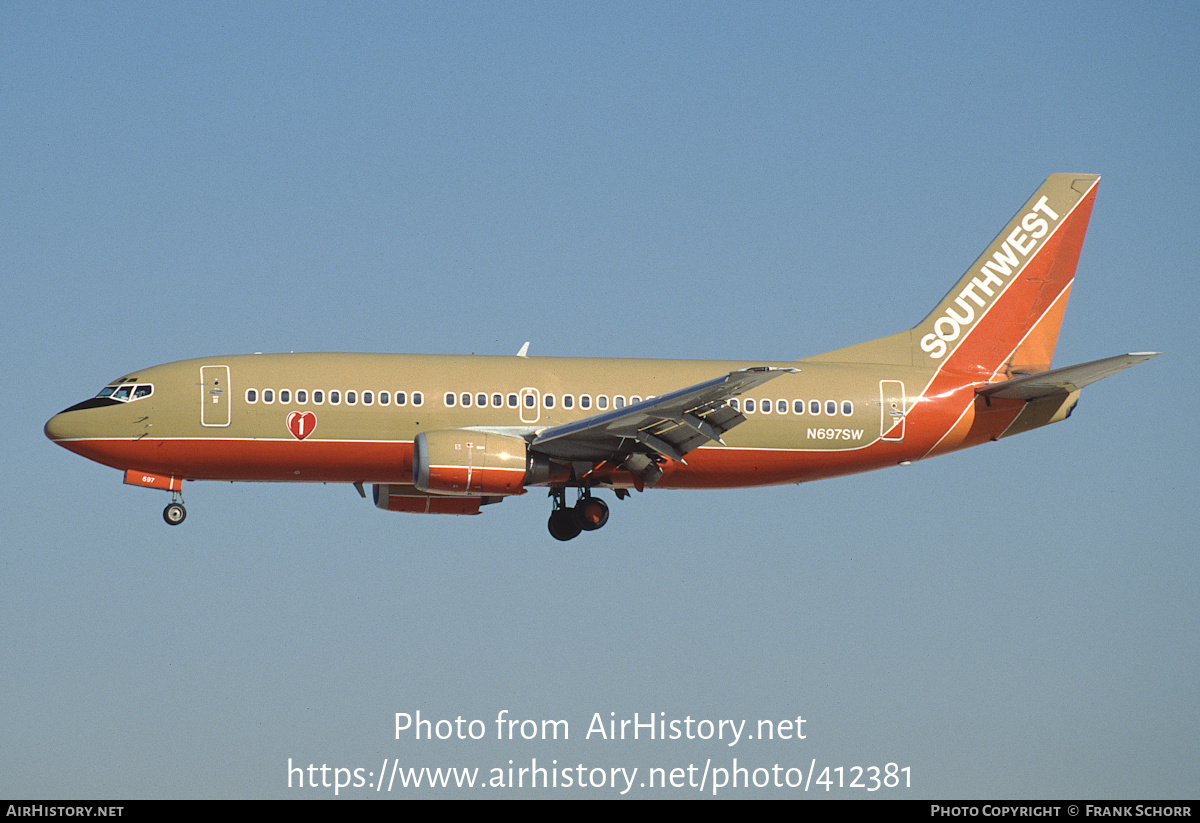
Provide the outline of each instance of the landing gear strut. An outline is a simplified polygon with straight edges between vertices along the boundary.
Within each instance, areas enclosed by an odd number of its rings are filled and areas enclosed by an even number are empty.
[[[579,535],[581,531],[594,531],[605,525],[609,517],[609,506],[600,498],[592,496],[587,488],[581,488],[579,499],[573,507],[568,508],[565,501],[566,494],[565,487],[559,487],[550,492],[554,498],[554,508],[549,518],[548,527],[550,534],[556,539],[562,541],[570,540]]]
[[[172,492],[172,502],[166,506],[163,512],[163,518],[166,523],[173,526],[181,524],[186,517],[186,510],[183,504],[183,500],[182,495],[178,492]]]

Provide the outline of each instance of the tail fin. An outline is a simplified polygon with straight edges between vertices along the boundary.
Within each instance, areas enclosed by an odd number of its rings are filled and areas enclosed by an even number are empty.
[[[1100,177],[1095,175],[1053,174],[1042,185],[936,308],[910,332],[913,362],[947,370],[985,374],[998,380],[1049,369]]]

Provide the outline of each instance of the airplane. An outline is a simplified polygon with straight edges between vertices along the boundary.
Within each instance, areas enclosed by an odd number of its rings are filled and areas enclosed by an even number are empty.
[[[124,483],[172,492],[163,520],[176,526],[185,520],[183,480],[352,483],[363,498],[369,483],[375,506],[392,512],[477,515],[483,507],[543,486],[552,500],[548,531],[563,542],[606,525],[610,508],[595,492],[607,488],[621,500],[649,488],[731,488],[800,483],[913,462],[1058,422],[1070,415],[1084,386],[1159,354],[1135,352],[1063,368],[1050,366],[1099,180],[1098,175],[1052,174],[929,314],[907,331],[819,355],[785,362],[530,357],[527,344],[514,356],[323,353],[251,354],[185,360],[132,372],[109,383],[96,395],[51,417],[44,432],[54,443],[124,473]]]

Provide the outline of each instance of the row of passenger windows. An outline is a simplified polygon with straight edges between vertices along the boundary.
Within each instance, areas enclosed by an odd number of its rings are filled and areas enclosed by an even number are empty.
[[[246,403],[272,404],[276,402],[305,404],[310,402],[314,405],[330,404],[396,406],[423,406],[423,392],[388,391],[316,390],[262,389],[246,389]],[[808,414],[834,416],[840,411],[843,416],[852,416],[853,401],[765,399],[736,398],[729,401],[731,407],[744,413]],[[461,393],[449,392],[444,395],[445,407],[518,408],[520,404],[532,409],[539,400],[534,392],[525,392],[522,397],[515,393]],[[572,395],[561,395],[561,405],[563,409],[606,410],[610,407],[610,396]],[[541,394],[542,408],[553,409],[560,400],[553,394]],[[611,408],[621,409],[627,405],[627,397],[618,395],[611,398]],[[628,398],[629,406],[641,402],[643,398],[635,395]]]
[[[787,414],[790,410],[795,414],[820,415],[823,407],[826,415],[836,415],[840,406],[842,415],[850,417],[853,413],[853,401],[815,400],[773,400],[735,399],[728,401],[731,406],[746,413],[772,413]],[[487,407],[489,398],[486,394],[455,393],[448,392],[443,399],[446,406]],[[544,393],[541,397],[543,407],[550,410],[556,406],[556,395]],[[599,394],[595,399],[595,409],[604,410],[609,409],[609,396]],[[578,408],[586,410],[591,409],[593,401],[591,395],[581,395],[578,399]],[[576,397],[570,394],[560,397],[563,409],[575,409]],[[612,397],[612,407],[618,409],[626,406],[626,397],[617,395]],[[537,401],[534,393],[526,393],[523,398],[525,407],[534,407]],[[494,408],[502,407],[502,394],[492,394],[490,406]],[[518,405],[518,395],[510,394],[507,398],[507,406],[515,409]],[[628,405],[640,403],[644,399],[637,395],[628,397]]]
[[[325,390],[312,390],[298,389],[294,393],[288,389],[261,389],[261,402],[265,404],[281,403],[286,404],[294,402],[298,404],[308,404],[321,405],[327,402],[331,405],[338,405],[344,402],[348,405],[370,405],[423,406],[423,392],[387,391]],[[246,403],[253,404],[260,402],[260,393],[257,388],[246,389]]]
[[[838,415],[839,404],[842,416],[851,416],[853,412],[853,402],[848,400],[839,401],[831,400],[822,401],[818,400],[812,400],[806,401],[797,399],[790,402],[790,409],[793,414],[801,415],[807,413],[811,415],[820,415],[824,408],[824,414],[829,416]],[[759,400],[743,398],[740,403],[740,410],[745,413],[770,413],[787,414],[789,410],[789,401],[784,399],[774,400]],[[739,409],[739,400],[735,398],[729,401],[732,408]]]
[[[448,407],[486,407],[499,408],[503,407],[516,408],[522,404],[528,408],[536,407],[538,400],[535,392],[525,392],[520,400],[517,394],[510,394],[506,397],[500,394],[489,395],[481,393],[477,394],[447,392],[444,397],[444,404]],[[558,401],[555,394],[541,394],[542,408],[553,409]],[[605,410],[609,408],[610,399],[607,395],[597,395],[594,400],[594,409]],[[578,399],[578,409],[589,410],[593,409],[593,399],[591,395],[580,395]],[[565,409],[576,409],[576,396],[564,394],[561,398],[561,406]],[[622,408],[626,406],[626,397],[615,395],[612,399],[612,408]],[[627,399],[630,405],[642,402],[641,396],[632,396]]]

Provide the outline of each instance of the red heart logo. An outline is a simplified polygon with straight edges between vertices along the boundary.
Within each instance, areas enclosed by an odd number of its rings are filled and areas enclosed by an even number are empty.
[[[300,440],[304,439],[315,430],[317,423],[317,419],[315,414],[311,412],[305,412],[293,411],[287,416],[286,421],[287,427],[294,437]]]

